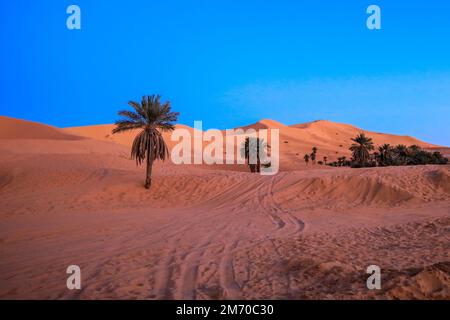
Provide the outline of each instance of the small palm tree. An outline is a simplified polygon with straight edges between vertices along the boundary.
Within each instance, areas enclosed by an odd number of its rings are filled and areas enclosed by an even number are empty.
[[[309,154],[305,154],[304,156],[304,160],[306,164],[307,165],[308,165],[310,157]]]
[[[313,166],[316,162],[316,155],[314,152],[310,154],[310,158],[312,162]]]
[[[135,110],[131,111],[127,110],[122,110],[117,113],[124,118],[115,122],[116,127],[112,131],[113,134],[133,130],[142,129],[136,136],[133,142],[131,152],[131,158],[136,160],[136,164],[139,165],[146,159],[146,177],[145,188],[149,189],[152,182],[152,166],[154,160],[159,159],[164,161],[169,154],[167,146],[160,132],[175,130],[173,122],[177,121],[179,113],[171,112],[171,106],[169,100],[161,104],[160,95],[143,96],[141,103],[130,101],[128,104]]]
[[[393,150],[396,156],[397,164],[402,165],[406,165],[408,161],[409,153],[409,151],[406,145],[404,145],[400,144],[395,147],[394,150]]]
[[[318,151],[317,147],[314,146],[312,149],[312,153],[310,154],[310,158],[312,162],[312,164],[315,164],[316,163],[317,153],[317,149]]]
[[[409,150],[414,153],[414,152],[418,152],[421,151],[421,147],[417,145],[412,145],[408,147]]]
[[[366,137],[364,133],[360,133],[358,136],[352,139],[350,139],[356,143],[353,143],[349,149],[352,151],[353,159],[357,163],[362,166],[366,165],[368,161],[370,158],[370,151],[374,149],[373,143],[371,138],[367,137]]]
[[[246,137],[246,138],[242,145],[241,150],[241,155],[247,162],[252,173],[256,172],[260,172],[261,164],[261,154],[271,148],[264,140],[257,137]],[[251,163],[254,156],[256,160],[256,163]]]
[[[328,160],[327,156],[324,156],[323,158],[323,162],[326,166],[327,163],[327,159]]]
[[[380,166],[384,166],[389,165],[392,161],[391,162],[392,156],[392,149],[390,145],[388,144],[384,144],[378,148],[378,155],[377,159]]]

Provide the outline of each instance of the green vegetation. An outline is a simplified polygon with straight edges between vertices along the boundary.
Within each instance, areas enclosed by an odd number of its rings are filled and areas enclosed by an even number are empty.
[[[449,159],[445,157],[439,152],[431,152],[424,150],[419,146],[415,145],[407,146],[403,145],[391,146],[388,143],[381,146],[375,151],[371,153],[375,148],[371,138],[367,137],[363,132],[356,137],[352,139],[353,143],[349,149],[352,153],[352,159],[347,161],[346,157],[339,157],[338,160],[327,164],[336,167],[349,166],[353,168],[371,167],[400,166],[418,165],[435,164],[440,165],[449,163]]]
[[[371,138],[367,137],[362,133],[356,137],[352,139],[353,143],[349,149],[352,151],[353,160],[354,164],[363,167],[369,165],[371,159],[370,155],[370,151],[374,149],[373,143]]]

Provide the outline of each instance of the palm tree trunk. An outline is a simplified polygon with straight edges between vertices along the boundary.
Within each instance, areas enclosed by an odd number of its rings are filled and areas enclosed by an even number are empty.
[[[152,181],[152,172],[153,158],[151,152],[151,144],[150,142],[150,147],[147,151],[147,160],[146,177],[145,189],[150,189]]]

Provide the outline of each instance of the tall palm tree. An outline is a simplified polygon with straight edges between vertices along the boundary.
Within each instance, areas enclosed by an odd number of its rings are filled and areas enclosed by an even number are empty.
[[[304,160],[306,164],[307,165],[308,165],[310,157],[309,154],[305,154],[304,156]]]
[[[261,165],[261,161],[260,154],[261,154],[271,148],[264,140],[257,137],[246,137],[246,138],[242,145],[241,150],[241,155],[247,162],[252,173],[256,172],[260,172]],[[250,163],[253,157],[256,157],[256,163]]]
[[[112,131],[113,134],[133,130],[142,129],[136,136],[133,142],[131,152],[131,158],[136,160],[136,164],[139,165],[146,159],[146,177],[145,188],[149,189],[152,182],[152,166],[154,160],[159,159],[164,161],[169,155],[167,146],[162,136],[161,132],[174,130],[175,127],[173,122],[177,121],[179,113],[175,112],[171,112],[171,106],[169,100],[161,104],[160,95],[152,95],[148,96],[143,96],[141,103],[131,101],[127,103],[135,110],[122,110],[117,113],[124,118],[115,122],[116,127]]]
[[[328,158],[329,157],[325,156],[323,158],[323,162],[326,166],[327,162]]]
[[[353,158],[358,164],[363,165],[367,164],[367,163],[370,158],[370,151],[374,149],[374,146],[371,138],[367,137],[366,137],[364,133],[360,133],[356,138],[350,139],[354,142],[349,149],[352,151]]]

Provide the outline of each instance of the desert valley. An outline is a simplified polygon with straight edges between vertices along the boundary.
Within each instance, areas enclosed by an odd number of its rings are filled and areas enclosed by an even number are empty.
[[[421,141],[414,138],[366,131],[348,124],[320,121],[288,126],[272,120],[262,120],[247,127],[258,129],[280,129],[280,172],[272,176],[253,175],[245,165],[175,165],[169,160],[154,163],[152,190],[143,189],[144,169],[130,159],[130,149],[135,133],[112,134],[113,125],[100,125],[62,129],[38,123],[0,116],[0,298],[19,299],[270,299],[450,299],[450,165],[432,165],[356,168],[306,164],[302,156],[316,146],[318,158],[332,162],[343,156],[350,158],[351,139],[361,132],[371,137],[375,145],[415,145],[450,156],[450,149]],[[66,286],[66,268],[70,265],[80,265],[82,289],[70,291]],[[381,266],[381,290],[368,290],[366,268],[370,265]],[[174,146],[169,133],[163,133],[170,150]],[[188,126],[176,125],[191,130]]]

